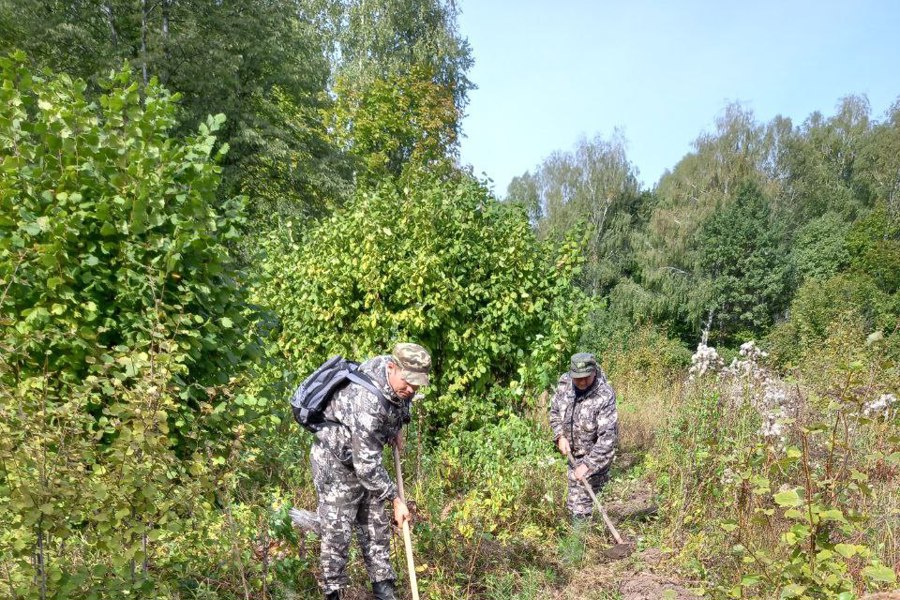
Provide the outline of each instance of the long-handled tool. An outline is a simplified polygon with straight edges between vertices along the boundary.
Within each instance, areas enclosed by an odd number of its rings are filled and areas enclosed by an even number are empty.
[[[402,524],[402,530],[404,541],[409,577],[413,600],[419,600],[416,573],[413,559],[411,535],[408,521],[404,520]],[[393,444],[393,451],[398,489],[401,500],[406,503],[402,474],[398,444]]]
[[[592,488],[585,478],[578,479],[590,496],[595,506],[598,510],[604,523],[616,542],[618,546],[629,546],[625,542],[612,522],[609,518],[603,506],[595,494]],[[577,468],[570,453],[567,457],[570,467],[574,469]]]

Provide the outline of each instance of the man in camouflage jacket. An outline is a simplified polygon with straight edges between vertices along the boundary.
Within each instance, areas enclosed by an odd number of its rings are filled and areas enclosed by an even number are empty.
[[[392,500],[395,521],[399,526],[411,517],[407,507],[399,496],[397,487],[381,462],[384,444],[401,443],[400,430],[408,420],[411,401],[418,388],[427,385],[431,361],[428,351],[416,344],[400,343],[395,346],[391,355],[379,356],[360,364],[360,372],[367,376],[381,392],[381,398],[362,385],[351,383],[334,394],[324,413],[326,425],[317,433],[310,452],[313,479],[319,500],[318,515],[321,526],[321,561],[323,584],[326,600],[337,600],[348,583],[346,568],[352,530],[356,530],[376,600],[391,600],[395,598],[395,573],[389,561],[390,527],[384,503]]]
[[[585,479],[595,492],[599,492],[608,479],[608,473],[613,461],[618,432],[615,393],[593,355],[588,353],[580,353],[571,356],[570,371],[561,376],[550,407],[550,424],[555,436],[555,442],[561,453],[568,457],[571,453],[575,466],[568,467],[568,490],[567,507],[575,522],[590,519],[593,507],[591,498],[579,480]]]

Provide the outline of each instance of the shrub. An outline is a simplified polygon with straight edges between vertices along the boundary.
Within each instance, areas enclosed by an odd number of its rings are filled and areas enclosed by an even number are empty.
[[[417,409],[426,411],[429,426],[438,432],[452,422],[474,429],[497,409],[489,392],[493,386],[506,387],[524,366],[522,377],[530,376],[529,364],[541,367],[567,353],[578,333],[578,297],[570,283],[579,268],[578,247],[569,243],[558,252],[537,242],[521,209],[496,202],[479,182],[463,177],[452,183],[423,179],[412,189],[399,191],[389,183],[372,193],[365,193],[314,230],[303,243],[268,242],[263,282],[255,292],[255,301],[272,309],[278,318],[274,349],[288,378],[295,381],[333,353],[359,358],[389,351],[395,341],[414,340],[431,350],[433,362],[432,384]]]

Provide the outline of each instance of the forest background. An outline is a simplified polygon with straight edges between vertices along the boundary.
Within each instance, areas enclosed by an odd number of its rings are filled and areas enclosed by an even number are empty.
[[[641,188],[620,137],[584,139],[512,181],[502,200],[459,162],[460,121],[471,89],[472,51],[458,29],[455,3],[441,0],[0,1],[0,158],[0,589],[11,598],[303,598],[316,596],[317,544],[291,528],[286,507],[315,505],[306,456],[310,439],[287,418],[287,397],[300,378],[333,353],[363,359],[405,339],[423,343],[434,355],[434,381],[414,410],[404,462],[410,496],[418,501],[415,540],[423,595],[435,598],[623,597],[615,574],[581,590],[576,583],[598,556],[574,552],[564,508],[564,468],[546,430],[547,393],[574,350],[596,351],[619,394],[623,457],[608,498],[648,485],[659,508],[653,519],[626,524],[639,549],[658,548],[666,559],[654,567],[714,597],[853,597],[895,586],[898,567],[898,288],[900,277],[900,103],[874,117],[865,97],[844,97],[833,114],[759,122],[745,107],[730,104],[683,158],[650,189]]]

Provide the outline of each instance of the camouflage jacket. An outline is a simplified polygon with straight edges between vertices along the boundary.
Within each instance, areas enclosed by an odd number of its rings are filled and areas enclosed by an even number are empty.
[[[562,375],[559,379],[557,389],[550,406],[550,424],[556,439],[566,437],[570,445],[573,457],[587,465],[591,474],[608,470],[612,462],[618,435],[616,401],[615,393],[602,370],[598,370],[596,380],[587,394],[576,400],[575,388],[568,373]]]
[[[360,365],[360,371],[367,375],[383,392],[387,402],[360,385],[351,383],[334,394],[324,413],[327,424],[316,435],[318,442],[322,444],[340,461],[355,472],[361,484],[378,500],[391,500],[398,495],[396,486],[382,463],[382,454],[384,446],[389,440],[395,437],[409,417],[410,403],[397,396],[387,382],[387,364],[392,358],[388,355],[373,358]]]

